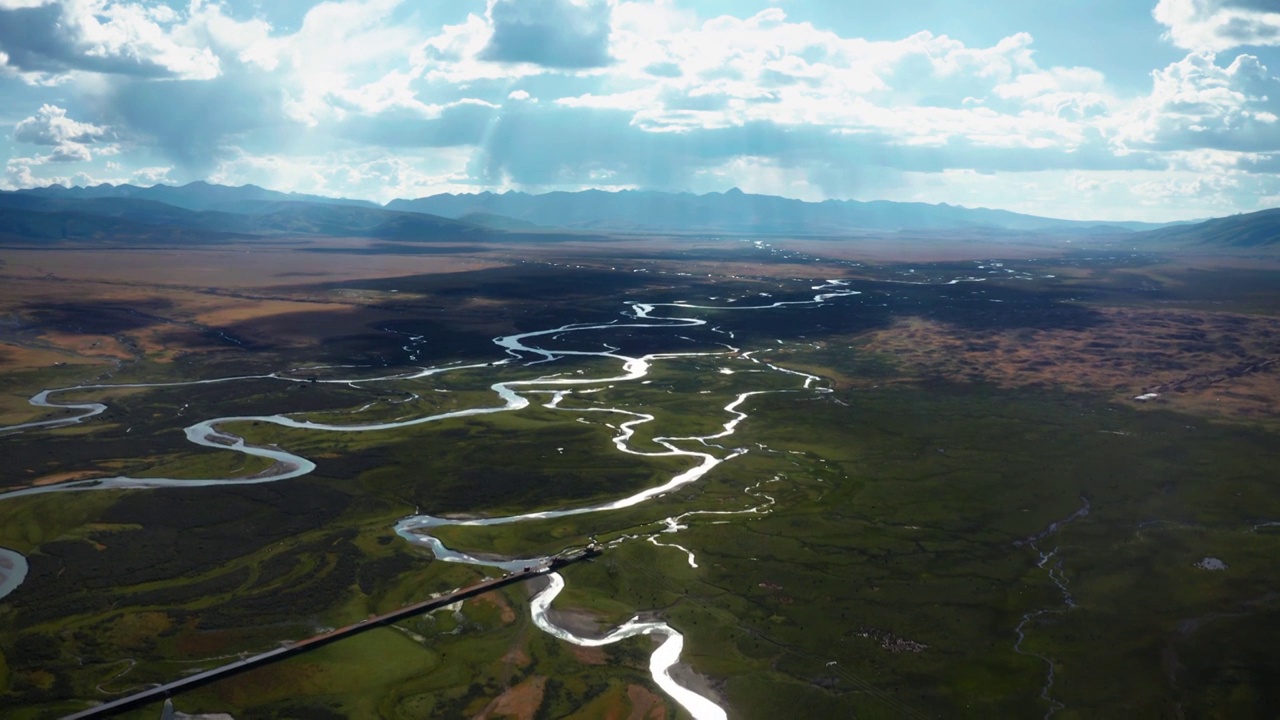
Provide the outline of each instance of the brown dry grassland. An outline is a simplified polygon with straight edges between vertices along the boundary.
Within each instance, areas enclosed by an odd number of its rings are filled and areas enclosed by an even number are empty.
[[[370,300],[357,294],[316,298],[298,288],[315,283],[421,274],[460,272],[498,266],[506,263],[464,255],[399,256],[297,252],[297,246],[282,244],[230,249],[7,249],[0,251],[5,263],[0,273],[0,374],[65,364],[83,364],[110,367],[125,360],[169,361],[201,344],[189,336],[234,326],[244,333],[242,339],[259,345],[297,347],[367,330],[390,315],[366,307]],[[117,322],[78,322],[71,315],[105,309],[118,310]],[[359,249],[365,241],[327,241],[318,247]],[[127,322],[133,313],[145,313],[148,322]],[[0,414],[12,409],[0,404]]]
[[[1102,326],[1081,331],[1066,329],[969,330],[921,318],[908,318],[865,336],[864,350],[889,354],[908,375],[959,378],[991,382],[1004,387],[1052,387],[1110,394],[1117,400],[1235,419],[1261,419],[1275,416],[1280,408],[1280,372],[1266,362],[1280,357],[1280,319],[1228,313],[1118,308],[1101,308],[1106,320]],[[1137,401],[1132,398],[1154,391],[1160,396],[1150,401]]]

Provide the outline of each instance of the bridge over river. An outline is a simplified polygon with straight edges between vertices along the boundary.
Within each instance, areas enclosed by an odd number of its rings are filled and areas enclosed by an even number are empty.
[[[299,641],[289,641],[274,649],[158,686],[66,716],[63,720],[74,720],[111,717],[120,713],[163,701],[177,694],[241,673],[292,657],[378,627],[384,626],[464,600],[499,588],[553,572],[562,567],[597,555],[601,552],[597,546],[592,546],[568,551],[497,578],[488,579],[467,587],[346,626]]]

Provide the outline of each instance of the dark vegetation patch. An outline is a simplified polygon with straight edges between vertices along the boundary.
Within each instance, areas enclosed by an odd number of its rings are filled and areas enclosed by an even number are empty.
[[[409,358],[401,351],[403,343],[385,333],[380,333],[373,330],[356,334],[333,337],[324,332],[323,328],[318,328],[316,344],[307,349],[307,358],[305,364],[345,364],[383,366],[403,365]],[[230,326],[233,330],[255,332],[255,321],[247,321]],[[313,314],[302,314],[300,321],[311,323],[318,321]],[[288,316],[276,316],[270,320],[274,323],[288,320]]]
[[[326,705],[301,703],[297,701],[286,701],[262,708],[262,714],[258,717],[282,720],[348,720],[348,716]]]
[[[242,595],[202,613],[199,626],[202,630],[241,628],[250,617],[253,623],[262,624],[295,622],[308,620],[339,604],[350,595],[363,554],[352,542],[358,531],[351,529],[336,533],[324,539],[298,548],[299,555],[316,559],[320,564],[303,582],[252,594]]]
[[[361,592],[371,596],[377,594],[385,584],[387,578],[401,576],[422,565],[422,561],[405,554],[397,554],[364,561],[357,568],[356,582]]]
[[[362,477],[365,473],[380,468],[399,467],[397,458],[383,443],[374,446],[316,457],[312,460],[317,464],[316,478],[330,478],[341,486],[352,483],[354,479]]]
[[[133,341],[122,338],[123,334],[149,329],[160,334],[156,337],[168,347],[194,350],[217,349],[232,349],[249,350],[256,349],[254,343],[227,328],[210,327],[171,318],[161,313],[173,307],[173,303],[163,298],[151,297],[129,301],[128,305],[113,304],[119,301],[96,301],[89,303],[28,303],[20,309],[21,323],[18,329],[25,334],[37,335],[48,332],[60,332],[88,335],[113,335],[132,347]]]
[[[250,589],[251,592],[264,587],[270,587],[278,585],[282,579],[287,577],[306,564],[305,558],[295,553],[273,555],[258,564],[258,579]]]
[[[539,348],[555,351],[615,352],[625,356],[635,357],[653,353],[692,352],[727,352],[724,344],[729,338],[710,329],[714,323],[708,325],[684,328],[674,331],[671,327],[655,328],[640,328],[622,327],[579,333],[570,332],[562,334],[537,337],[527,343]],[[644,321],[620,320],[619,325]]]
[[[280,484],[215,488],[171,489],[127,494],[103,515],[102,522],[141,525],[138,530],[116,530],[96,537],[99,547],[85,541],[57,541],[43,545],[40,551],[31,555],[28,580],[12,597],[17,604],[19,625],[35,625],[55,618],[79,615],[86,608],[113,602],[106,590],[122,591],[127,586],[178,579],[241,559],[276,541],[323,526],[343,513],[345,496],[320,485]]]
[[[491,252],[494,248],[490,246],[474,245],[413,245],[397,243],[378,242],[362,247],[338,248],[324,247],[312,247],[302,248],[303,252],[329,254],[381,255],[440,255],[477,254]],[[300,275],[300,273],[291,273],[290,275]]]
[[[22,311],[28,322],[40,331],[56,331],[89,334],[109,335],[146,328],[158,324],[172,322],[167,319],[134,307],[119,307],[100,304],[56,303],[40,303],[25,306]]]
[[[183,417],[206,418],[221,415],[270,415],[280,411],[281,405],[287,405],[290,412],[309,412],[347,407],[355,400],[366,397],[366,393],[341,385],[295,382],[265,378],[165,388],[154,388],[141,395],[127,397],[117,401],[122,409],[142,414],[145,409],[164,408],[185,409],[182,413]]]
[[[1274,649],[1280,641],[1280,610],[1274,606],[1275,598],[1243,605],[1234,612],[1184,621],[1170,640],[1171,659],[1170,682],[1174,693],[1188,717],[1270,717],[1280,714],[1280,688],[1275,681],[1280,675],[1280,661]]]
[[[784,253],[785,257],[772,257],[769,252],[746,243],[738,243],[722,247],[698,247],[686,249],[669,245],[661,250],[649,250],[640,245],[616,249],[608,254],[609,259],[620,261],[650,261],[661,266],[676,267],[681,263],[703,262],[724,263],[758,263],[763,261],[784,259],[789,263],[803,264],[819,262],[817,260],[800,254],[788,252]]]
[[[492,359],[497,357],[501,351],[493,344],[494,333],[445,318],[432,319],[407,313],[405,318],[383,323],[381,327],[390,331],[388,341],[395,347],[387,352],[387,356],[396,358],[400,363],[410,363],[409,354],[417,357],[416,363],[427,364],[453,359]],[[411,352],[404,349],[409,342],[409,336],[417,336],[424,339],[414,344]]]
[[[601,433],[577,423],[521,423],[513,427],[501,422],[470,421],[463,427],[421,428],[415,435],[383,446],[391,458],[383,466],[363,476],[365,488],[379,494],[392,493],[430,513],[487,512],[509,509],[544,507],[558,499],[578,500],[627,493],[652,484],[654,465],[613,451]],[[576,451],[561,453],[558,447]]]
[[[868,283],[866,288],[877,292],[877,296],[895,314],[926,317],[970,329],[1004,329],[1019,328],[1083,330],[1106,321],[1104,316],[1096,311],[1070,301],[1074,294],[1063,290],[1020,287],[1009,282],[963,282],[952,285],[919,285],[884,283]]]
[[[494,354],[493,331],[476,327],[472,318],[458,318],[436,306],[414,303],[384,303],[377,309],[394,311],[404,317],[388,321],[371,320],[365,331],[336,336],[322,313],[310,312],[290,313],[246,320],[228,325],[226,331],[237,336],[270,337],[285,328],[291,336],[312,332],[315,343],[306,348],[301,358],[297,350],[277,349],[277,370],[281,363],[363,365],[378,367],[411,366]],[[423,336],[426,341],[406,350],[409,340],[404,334]],[[483,319],[492,322],[493,316]],[[343,315],[347,311],[333,311]]]
[[[257,348],[257,344],[236,335],[227,329],[206,329],[187,326],[175,326],[170,329],[160,330],[155,337],[156,342],[168,348],[182,348],[182,352],[190,353],[195,352],[201,353],[220,350]]]
[[[1069,250],[1061,256],[1045,262],[1055,265],[1067,265],[1095,271],[1107,271],[1120,268],[1134,269],[1155,267],[1168,261],[1168,256],[1161,253],[1125,251],[1103,248]]]
[[[785,306],[765,311],[733,310],[681,310],[674,308],[660,308],[657,315],[707,317],[711,325],[734,331],[736,342],[761,345],[777,340],[817,340],[834,335],[847,336],[890,326],[896,318],[917,316],[936,320],[969,329],[1014,329],[1019,328],[1084,330],[1105,322],[1105,317],[1095,310],[1070,301],[1069,293],[1057,290],[1043,291],[994,282],[920,285],[859,280],[850,282],[848,288],[863,293],[834,299],[822,305]],[[776,292],[771,297],[747,298],[734,303],[739,306],[767,305],[775,301],[810,301],[815,293],[807,289],[803,292]]]
[[[206,349],[197,347],[193,352],[177,353],[170,365],[168,379],[182,380],[270,374],[291,366],[293,360],[287,350],[271,348],[259,344],[250,349],[224,346]]]
[[[1202,306],[1207,309],[1242,310],[1272,314],[1280,301],[1280,270],[1231,267],[1204,268],[1180,266],[1176,259],[1168,256],[1140,253],[1108,255],[1076,251],[1061,258],[1015,263],[1019,268],[1053,273],[1053,268],[1074,268],[1084,273],[1078,277],[1057,277],[1051,283],[1059,290],[1067,290],[1080,299],[1099,304],[1132,305],[1148,305],[1154,303],[1177,303],[1183,306]]]
[[[128,594],[130,605],[142,607],[154,606],[163,609],[174,608],[190,603],[227,595],[239,589],[249,581],[252,573],[249,567],[241,567],[201,580],[168,584],[156,589]]]
[[[1175,275],[1180,284],[1179,294],[1206,301],[1238,303],[1242,301],[1266,302],[1265,307],[1273,308],[1280,297],[1280,270],[1226,269],[1213,270],[1189,269]]]
[[[579,297],[607,298],[624,291],[645,286],[651,280],[634,273],[557,267],[541,265],[520,265],[471,271],[379,279],[345,281],[312,286],[317,290],[362,289],[386,292],[393,291],[444,296],[477,296],[504,300],[553,300],[565,303]]]

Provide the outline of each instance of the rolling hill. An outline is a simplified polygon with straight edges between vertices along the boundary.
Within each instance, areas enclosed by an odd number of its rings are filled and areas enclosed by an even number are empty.
[[[140,222],[123,217],[70,211],[48,212],[0,207],[0,241],[15,243],[43,243],[65,241],[102,241],[107,242],[199,244],[225,242],[250,238],[254,236],[228,231],[217,231],[176,225]]]
[[[1167,228],[1138,234],[1135,238],[1146,242],[1244,248],[1259,247],[1272,247],[1280,245],[1280,207],[1256,212],[1213,219],[1199,223]]]
[[[0,235],[10,242],[119,239],[211,242],[267,236],[365,237],[415,242],[458,240],[477,241],[502,232],[467,222],[418,213],[396,212],[374,207],[290,201],[252,201],[239,206],[240,212],[186,209],[151,200],[126,197],[82,197],[21,193],[0,193]]]

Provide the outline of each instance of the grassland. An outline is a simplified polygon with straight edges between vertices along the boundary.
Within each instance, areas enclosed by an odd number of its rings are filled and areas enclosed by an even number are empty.
[[[716,453],[747,448],[697,484],[626,510],[506,526],[445,528],[439,536],[462,550],[529,556],[585,542],[639,536],[566,571],[560,622],[601,631],[638,613],[663,618],[686,635],[683,680],[717,696],[735,717],[1124,717],[1269,717],[1280,711],[1273,649],[1280,640],[1275,488],[1277,367],[1227,374],[1222,370],[1274,356],[1280,280],[1272,271],[1106,252],[1035,259],[942,257],[899,263],[821,254],[827,243],[777,244],[773,254],[744,243],[690,242],[673,263],[673,240],[601,251],[568,243],[524,253],[522,265],[493,248],[482,258],[429,258],[451,272],[398,276],[361,266],[320,277],[336,258],[369,258],[358,245],[310,255],[303,276],[253,279],[252,298],[231,297],[196,274],[169,288],[122,276],[132,298],[150,298],[146,318],[84,302],[58,316],[41,315],[53,291],[32,273],[9,299],[15,345],[70,358],[62,366],[30,353],[1,375],[6,423],[38,416],[18,402],[38,390],[111,375],[115,382],[204,378],[350,361],[369,377],[430,362],[500,360],[489,339],[501,333],[615,319],[627,300],[762,303],[812,296],[813,279],[844,277],[863,293],[821,308],[701,312],[709,328],[661,332],[637,329],[551,340],[560,347],[720,353],[658,362],[646,379],[514,413],[451,420],[378,433],[319,433],[244,422],[226,428],[257,444],[277,444],[317,461],[314,475],[269,485],[48,495],[0,501],[0,544],[29,555],[28,582],[0,603],[0,713],[42,718],[404,604],[478,579],[485,571],[437,561],[392,533],[395,520],[411,513],[496,515],[589,504],[653,486],[690,465],[690,460],[619,454],[611,442],[623,417],[596,411],[611,406],[654,415],[629,446],[652,452],[655,437],[710,434],[731,418],[722,408],[742,392],[767,389],[741,406],[750,416]],[[647,676],[647,637],[588,652],[557,641],[534,628],[526,610],[531,587],[518,586],[184,695],[178,709],[261,717],[679,716]],[[0,437],[7,488],[75,472],[203,477],[260,470],[237,455],[190,447],[180,429],[197,418],[289,412],[314,421],[373,421],[495,402],[489,383],[559,371],[605,378],[619,368],[596,359],[542,366],[477,368],[406,382],[335,385],[263,380],[109,394],[110,412],[82,426]],[[252,340],[192,348],[158,335],[177,321],[188,331]],[[716,344],[726,341],[764,361],[822,376],[823,393]],[[91,335],[137,351],[97,358]],[[22,263],[48,269],[57,259],[27,250]],[[664,534],[664,519],[683,515],[684,531]],[[1160,399],[1138,404],[1131,397],[1158,385]],[[1206,556],[1224,561],[1224,571],[1196,567]],[[956,277],[985,277],[982,283],[938,284]],[[402,332],[428,338],[411,350]]]

